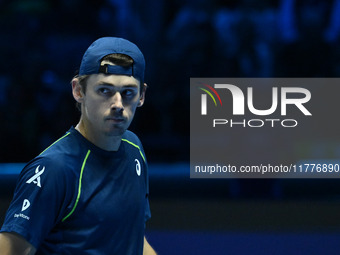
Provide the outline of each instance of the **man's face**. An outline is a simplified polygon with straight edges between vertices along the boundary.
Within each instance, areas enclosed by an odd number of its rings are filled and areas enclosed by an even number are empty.
[[[144,104],[145,88],[140,95],[140,82],[133,77],[122,75],[112,75],[96,74],[90,76],[87,80],[86,92],[81,92],[82,96],[78,102],[81,102],[82,116],[83,121],[88,132],[95,132],[91,135],[121,136],[129,126],[134,116],[136,108]],[[75,90],[76,86],[72,89]]]

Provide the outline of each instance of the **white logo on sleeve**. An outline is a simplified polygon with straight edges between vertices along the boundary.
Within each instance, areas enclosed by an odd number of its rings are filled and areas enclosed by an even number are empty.
[[[135,159],[136,165],[136,172],[139,177],[141,174],[141,167],[140,163],[138,159]]]
[[[24,199],[22,206],[21,213],[18,213],[14,214],[14,218],[22,218],[26,220],[30,220],[30,217],[22,213],[22,212],[26,210],[30,207],[30,203],[28,199]]]
[[[37,167],[35,171],[35,175],[30,178],[26,183],[29,184],[33,182],[35,184],[39,187],[41,187],[41,181],[40,177],[43,173],[45,169],[45,165],[39,172],[39,169],[40,165],[38,166]]]
[[[23,203],[21,212],[22,212],[29,208],[30,207],[30,203],[29,200],[25,199]]]

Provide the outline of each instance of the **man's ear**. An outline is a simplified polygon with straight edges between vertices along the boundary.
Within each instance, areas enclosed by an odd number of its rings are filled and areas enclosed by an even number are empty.
[[[136,106],[141,107],[144,103],[145,99],[145,95],[147,88],[148,87],[146,83],[144,83],[143,86],[143,88],[140,96],[138,105]]]
[[[79,83],[79,79],[77,78],[73,78],[71,82],[72,86],[72,93],[74,98],[78,103],[82,103],[83,102],[84,94],[82,90],[82,88],[80,84]]]

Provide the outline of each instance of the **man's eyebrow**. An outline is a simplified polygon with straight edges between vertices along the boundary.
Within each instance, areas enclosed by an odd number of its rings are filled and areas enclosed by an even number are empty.
[[[95,85],[98,86],[106,86],[115,87],[116,85],[112,83],[104,82],[99,82]],[[120,86],[118,87],[131,88],[138,88],[138,85],[136,84],[127,84],[125,85]]]
[[[123,85],[123,87],[129,87],[138,88],[138,85],[136,84],[126,84],[128,85]]]

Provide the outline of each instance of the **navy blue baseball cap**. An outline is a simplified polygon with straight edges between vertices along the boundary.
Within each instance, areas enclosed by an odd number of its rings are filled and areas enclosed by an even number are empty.
[[[143,84],[144,80],[145,60],[143,55],[139,48],[133,43],[127,40],[122,38],[112,37],[104,37],[98,39],[91,44],[84,54],[81,63],[79,71],[79,75],[88,75],[102,73],[107,74],[111,74],[132,76],[139,80]],[[130,56],[133,60],[133,66],[126,67],[115,65],[107,65],[101,66],[102,59],[106,56],[115,53],[124,54]]]

